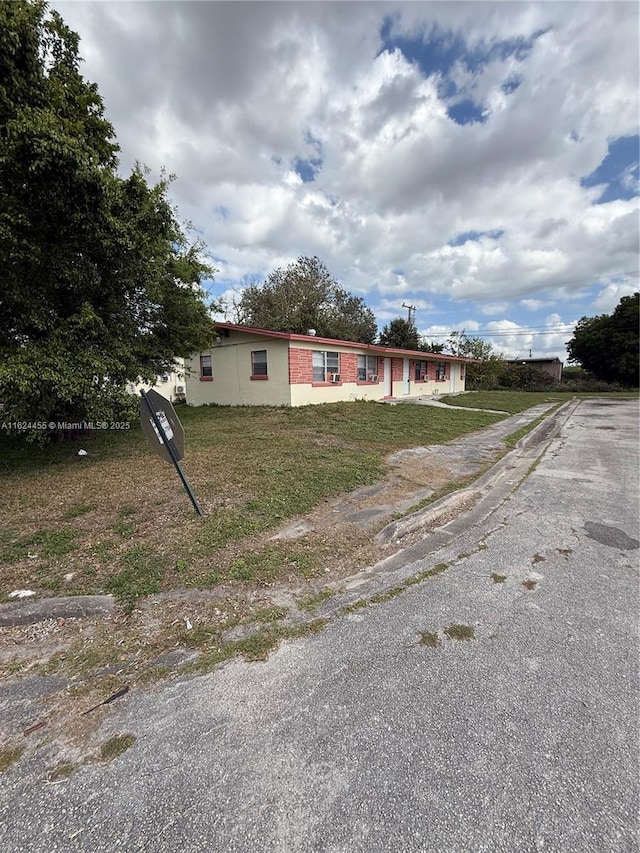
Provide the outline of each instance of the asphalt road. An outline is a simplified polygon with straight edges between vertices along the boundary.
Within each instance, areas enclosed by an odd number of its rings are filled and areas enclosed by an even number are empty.
[[[441,562],[448,569],[385,602],[339,617],[320,635],[283,645],[265,664],[234,662],[212,674],[130,694],[109,714],[101,735],[128,731],[138,736],[134,746],[108,766],[87,766],[55,785],[43,782],[43,757],[33,758],[0,777],[0,848],[4,851],[253,851],[371,853],[542,851],[601,853],[638,850],[638,403],[596,400],[581,403],[526,480],[492,516],[415,565],[416,572]],[[474,629],[473,640],[448,639],[443,629],[456,623]],[[438,647],[420,644],[420,632],[437,633]]]

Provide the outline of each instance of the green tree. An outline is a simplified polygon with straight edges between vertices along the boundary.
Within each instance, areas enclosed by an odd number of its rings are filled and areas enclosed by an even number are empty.
[[[442,354],[445,348],[445,343],[436,343],[435,341],[422,338],[420,342],[419,348],[421,351]]]
[[[63,420],[107,420],[131,407],[133,398],[125,392],[126,383],[170,370],[175,356],[185,356],[210,344],[213,328],[200,285],[213,271],[202,259],[203,245],[190,244],[167,197],[169,181],[165,176],[154,186],[148,186],[143,170],[138,165],[127,179],[118,176],[117,144],[96,85],[85,80],[79,72],[79,37],[41,0],[0,3],[0,324],[0,398],[3,420],[38,421]]]
[[[612,315],[602,315],[591,318],[584,317],[577,323],[572,339],[566,343],[570,362],[580,365],[598,379],[610,383],[616,383],[630,387],[639,387],[639,349],[640,291],[630,296],[623,296]]]
[[[492,390],[498,387],[506,365],[502,354],[495,352],[492,344],[478,337],[469,337],[462,335],[455,343],[455,351],[464,357],[476,359],[476,361],[467,364],[466,373],[466,388],[470,390]]]
[[[474,359],[485,360],[498,355],[494,350],[493,345],[479,337],[469,337],[465,334],[459,335],[452,335],[447,341],[445,346],[451,353]]]
[[[353,296],[341,287],[331,276],[325,265],[315,256],[309,257],[302,256],[285,268],[278,268],[269,275],[263,285],[252,283],[244,291],[238,305],[240,319],[245,324],[274,331],[283,331],[303,334],[314,328],[319,336],[365,343],[374,343],[377,329],[374,315],[361,298]]]
[[[390,321],[389,325],[385,325],[380,335],[379,340],[380,345],[410,350],[418,350],[420,347],[420,337],[414,324],[403,318],[399,317]]]

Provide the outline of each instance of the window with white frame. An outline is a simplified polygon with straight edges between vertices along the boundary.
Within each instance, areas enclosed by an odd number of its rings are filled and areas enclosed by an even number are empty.
[[[424,360],[416,360],[415,363],[415,381],[421,381],[426,380],[427,376],[427,362]]]
[[[212,355],[200,355],[200,379],[213,379],[212,364]]]
[[[436,364],[436,381],[444,381],[446,377],[446,362],[438,361]]]
[[[266,350],[251,351],[251,376],[262,376],[266,377],[268,375],[267,352]]]
[[[358,365],[357,381],[361,382],[370,381],[377,381],[377,356],[358,355]],[[371,378],[375,376],[375,380]]]
[[[339,367],[339,353],[335,352],[321,351],[313,351],[312,358],[312,374],[313,382],[326,382],[331,381],[331,376],[338,376],[340,372]]]

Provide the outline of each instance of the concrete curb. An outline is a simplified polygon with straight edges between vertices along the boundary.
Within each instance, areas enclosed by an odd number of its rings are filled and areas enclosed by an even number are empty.
[[[113,613],[115,608],[115,601],[112,595],[79,595],[8,603],[0,604],[0,627],[12,627],[32,624],[49,619],[61,619],[80,618],[97,615],[109,615]]]
[[[542,442],[548,443],[559,428],[560,421],[564,422],[570,413],[566,410],[570,407],[572,412],[578,402],[569,401],[547,417],[517,443],[513,450],[509,451],[485,473],[468,486],[446,496],[428,506],[387,525],[376,535],[376,541],[380,544],[397,541],[437,521],[441,517],[450,513],[469,501],[485,497],[505,476],[517,467],[515,463],[526,457],[528,467],[534,460],[528,456],[531,449],[541,448],[535,452],[534,459],[543,452]]]
[[[544,452],[563,424],[579,404],[580,400],[571,400],[549,415],[488,471],[468,487],[445,497],[431,505],[385,527],[378,535],[386,531],[397,532],[400,540],[449,515],[472,497],[476,499],[473,508],[422,536],[418,542],[400,550],[370,567],[333,585],[341,592],[319,605],[315,613],[316,617],[332,618],[345,608],[373,594],[383,593],[390,588],[404,582],[415,574],[415,563],[450,545],[454,540],[474,527],[482,524],[513,492],[528,474],[533,464]]]

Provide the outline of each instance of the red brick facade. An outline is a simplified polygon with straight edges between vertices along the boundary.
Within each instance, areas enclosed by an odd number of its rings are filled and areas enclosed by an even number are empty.
[[[436,364],[437,360],[428,360],[425,358],[427,368],[426,373],[425,381],[436,381]],[[415,378],[416,374],[416,365],[418,360],[412,360],[410,363],[410,375],[411,381],[418,382],[424,381]],[[449,381],[451,364],[449,362],[445,362],[445,378],[438,381]]]
[[[313,381],[312,372],[312,351],[304,349],[294,348],[289,347],[289,384],[299,384],[310,383]]]
[[[392,381],[402,381],[403,377],[403,359],[399,358],[392,358]]]
[[[312,350],[289,347],[289,384],[313,384]],[[340,352],[340,368],[341,382],[354,383],[358,382],[358,353]],[[403,357],[391,357],[392,382],[401,382],[403,378]],[[427,363],[426,381],[436,381],[436,360],[424,358]],[[384,357],[377,357],[377,372],[379,384],[384,382]],[[416,359],[411,359],[409,363],[409,378],[411,382],[422,381],[415,379]],[[451,366],[450,362],[445,362],[445,379],[439,381],[445,381],[449,379]]]
[[[341,352],[339,357],[340,359],[340,373],[342,382],[357,382],[357,353],[347,353]]]
[[[313,384],[312,350],[290,347],[288,364],[289,370],[289,384]],[[339,371],[342,383],[347,382],[356,383],[358,379],[358,354],[350,352],[339,352]],[[384,358],[377,357],[377,372],[381,383],[383,379],[384,369]]]

